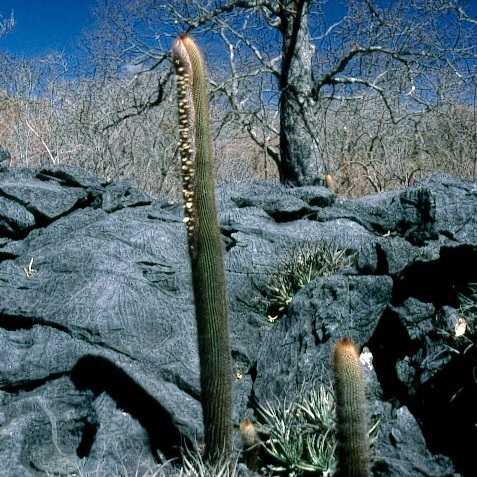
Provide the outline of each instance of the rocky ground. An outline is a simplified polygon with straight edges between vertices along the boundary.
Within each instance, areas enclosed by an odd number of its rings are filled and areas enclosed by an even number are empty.
[[[373,446],[373,476],[474,476],[472,457],[477,439],[477,287],[477,226],[477,183],[438,175],[410,188],[347,201],[322,187],[285,188],[274,182],[232,183],[217,190],[228,283],[234,369],[235,424],[246,418],[260,421],[258,407],[293,401],[330,380],[330,352],[336,340],[351,337],[368,357],[367,371],[370,419],[378,424]],[[202,430],[196,335],[189,266],[181,206],[148,195],[126,182],[106,183],[78,169],[64,166],[30,170],[0,168],[0,476],[27,477],[50,475],[98,475],[100,466],[104,475],[141,475],[158,460],[179,457],[181,445],[201,442]]]

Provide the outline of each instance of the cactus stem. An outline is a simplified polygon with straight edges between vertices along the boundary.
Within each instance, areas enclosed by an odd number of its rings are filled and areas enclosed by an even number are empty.
[[[213,175],[212,142],[210,130],[205,68],[202,56],[195,42],[188,37],[182,36],[173,45],[173,58],[176,69],[179,122],[179,145],[183,183],[184,211],[191,263],[198,336],[204,428],[205,450],[206,458],[213,461],[228,460],[232,451],[232,376],[224,266],[222,252],[222,241],[217,218]]]
[[[349,339],[342,339],[335,345],[333,353],[333,367],[335,382],[334,386],[336,399],[337,427],[337,441],[338,477],[369,477],[369,440],[367,430],[367,415],[364,376],[362,365],[359,359],[359,351],[355,344]]]

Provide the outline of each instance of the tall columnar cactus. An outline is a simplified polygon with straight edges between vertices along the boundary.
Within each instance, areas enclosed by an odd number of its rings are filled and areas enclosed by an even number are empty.
[[[336,401],[337,427],[337,439],[338,443],[337,450],[338,470],[337,477],[369,477],[369,441],[367,429],[367,413],[363,367],[359,359],[359,352],[355,344],[350,339],[342,339],[335,346],[333,353],[333,359],[334,385]]]
[[[182,35],[173,45],[173,59],[176,70],[179,117],[180,146],[185,207],[184,221],[187,228],[197,322],[206,453],[207,459],[218,460],[230,456],[232,448],[232,378],[225,277],[220,230],[218,224],[214,190],[212,148],[204,61],[195,41]]]

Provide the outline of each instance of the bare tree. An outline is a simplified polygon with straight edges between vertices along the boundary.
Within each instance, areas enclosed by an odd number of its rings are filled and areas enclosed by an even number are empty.
[[[0,141],[11,150],[13,165],[35,165],[45,162],[70,162],[110,178],[133,177],[139,186],[155,193],[166,192],[177,198],[180,187],[177,171],[177,136],[170,56],[171,42],[181,33],[190,32],[203,44],[209,69],[213,128],[219,181],[278,176],[283,183],[293,185],[320,183],[325,173],[332,174],[339,193],[355,196],[410,184],[414,179],[442,171],[475,177],[477,166],[476,20],[465,11],[463,3],[456,0],[419,0],[388,2],[376,0],[351,0],[343,4],[300,0],[186,0],[106,0],[97,4],[97,23],[84,43],[87,55],[76,72],[60,56],[52,54],[35,63],[2,54],[0,78]]]
[[[64,72],[66,67],[62,55],[51,53],[34,61],[15,57],[9,54],[0,52],[0,60],[2,67],[0,74],[0,141],[11,153],[11,164],[17,166],[36,166],[42,163],[58,163],[61,159],[64,140],[58,128],[58,89],[62,83],[59,79]]]
[[[337,122],[330,116],[338,113],[340,103],[367,100],[369,114],[379,111],[380,118],[371,117],[374,130],[367,133],[373,139],[373,157],[357,157],[353,163],[357,168],[360,161],[373,188],[379,190],[389,182],[372,180],[372,171],[384,157],[390,159],[390,145],[377,148],[384,134],[388,134],[391,126],[397,138],[404,122],[410,127],[408,134],[417,146],[419,142],[412,130],[416,124],[423,124],[421,117],[446,101],[438,87],[439,77],[453,78],[469,96],[468,81],[475,73],[477,21],[467,14],[458,0],[400,0],[391,4],[377,0],[353,0],[342,4],[304,0],[228,0],[222,1],[176,0],[170,1],[136,0],[132,2],[104,2],[97,11],[100,22],[90,38],[89,46],[96,69],[120,78],[128,74],[150,79],[145,82],[154,86],[147,97],[130,94],[135,85],[130,82],[122,95],[126,100],[125,107],[109,118],[116,124],[149,108],[161,107],[160,92],[165,90],[169,75],[168,55],[171,39],[180,33],[193,33],[204,45],[209,66],[213,102],[220,114],[213,117],[218,132],[234,125],[234,130],[247,132],[250,138],[276,164],[282,183],[295,185],[319,183],[326,172],[338,174],[336,158],[329,156],[330,150],[322,135],[325,109],[328,124]],[[348,132],[357,129],[353,121],[363,120],[361,113],[348,118]],[[414,165],[400,172],[402,180],[411,180]],[[449,98],[456,96],[456,90],[447,92]],[[397,174],[400,167],[392,167]]]
[[[283,183],[297,184],[318,183],[325,172],[333,174],[339,191],[354,196],[409,184],[413,179],[440,170],[475,175],[476,112],[475,49],[472,38],[477,24],[457,2],[429,1],[397,2],[395,6],[380,6],[379,2],[355,0],[335,11],[335,18],[330,18],[326,2],[294,1],[235,1],[203,3],[177,0],[171,3],[146,0],[101,2],[98,8],[99,26],[91,32],[88,44],[90,59],[73,82],[62,59],[52,54],[35,65],[3,55],[0,83],[2,117],[2,140],[12,151],[13,164],[34,165],[44,162],[68,162],[81,165],[107,177],[133,177],[140,186],[154,192],[178,191],[175,122],[169,58],[170,42],[181,32],[190,31],[208,45],[214,130],[217,147],[217,171],[220,178],[274,177],[273,161]]]

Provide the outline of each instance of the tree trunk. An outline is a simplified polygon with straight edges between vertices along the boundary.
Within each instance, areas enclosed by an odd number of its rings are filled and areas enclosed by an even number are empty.
[[[310,93],[312,85],[312,59],[313,49],[310,43],[308,27],[308,9],[310,0],[286,0],[281,3],[281,28],[283,40],[283,65],[281,70],[280,87],[281,94],[280,103],[280,164],[279,169],[281,182],[287,185],[297,186],[318,184],[322,183],[325,171],[321,156],[317,134],[317,120],[313,111],[314,103]]]

